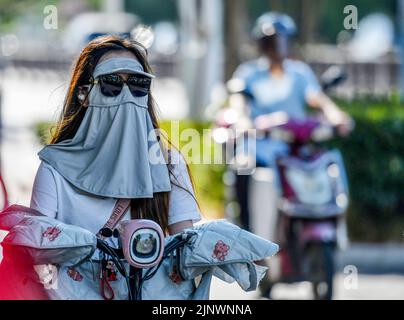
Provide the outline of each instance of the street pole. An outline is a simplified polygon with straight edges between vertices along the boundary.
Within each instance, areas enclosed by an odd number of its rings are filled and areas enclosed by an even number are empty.
[[[180,67],[182,79],[186,88],[189,104],[189,117],[200,121],[204,115],[204,108],[209,104],[212,91],[217,84],[223,82],[223,0],[178,0],[177,4],[179,13],[181,29],[181,63]]]
[[[225,60],[225,69],[224,76],[226,81],[230,79],[238,65],[243,62],[244,58],[242,51],[243,44],[248,43],[249,37],[246,27],[248,23],[246,4],[246,0],[224,0],[224,28]]]

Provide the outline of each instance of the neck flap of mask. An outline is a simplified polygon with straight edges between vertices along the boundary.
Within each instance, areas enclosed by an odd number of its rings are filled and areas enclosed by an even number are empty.
[[[81,190],[97,196],[120,198],[152,198],[154,193],[171,191],[171,185],[166,161],[151,120],[148,110],[148,96],[140,97],[134,97],[125,83],[118,97],[106,97],[101,92],[100,87],[97,83],[91,90],[88,99],[89,104],[82,121],[74,137],[55,144],[50,144],[44,147],[38,154],[39,158],[48,163],[73,185]],[[117,58],[111,58],[98,65],[93,74],[94,79],[99,75],[117,72],[124,72],[145,74],[140,64],[135,59]],[[129,59],[135,63],[127,63]]]

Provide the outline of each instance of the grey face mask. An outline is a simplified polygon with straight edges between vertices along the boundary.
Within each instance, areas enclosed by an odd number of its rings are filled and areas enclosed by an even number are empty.
[[[76,187],[86,192],[100,196],[118,198],[153,198],[153,193],[170,191],[171,187],[168,169],[147,108],[148,96],[134,98],[126,84],[117,97],[108,97],[103,95],[98,84],[91,89],[88,99],[89,104],[83,119],[74,137],[55,144],[46,145],[38,154],[40,159],[50,164],[67,180]],[[94,79],[101,75],[117,72],[139,73],[153,77],[145,72],[137,60],[125,58],[111,58],[97,65],[93,74]]]

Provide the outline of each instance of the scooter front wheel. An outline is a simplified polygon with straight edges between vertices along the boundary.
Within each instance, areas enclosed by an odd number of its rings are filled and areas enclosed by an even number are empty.
[[[335,247],[335,243],[310,243],[305,251],[306,269],[308,272],[308,280],[312,283],[313,295],[315,300],[331,300],[333,296],[333,281],[335,270],[335,263],[334,259]]]

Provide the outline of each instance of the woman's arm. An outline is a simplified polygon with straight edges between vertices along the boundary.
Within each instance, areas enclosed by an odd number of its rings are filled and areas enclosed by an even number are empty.
[[[170,196],[168,219],[168,227],[170,235],[178,233],[187,228],[192,228],[194,223],[201,220],[201,216],[194,192],[192,184],[185,161],[178,151],[174,151],[172,154],[172,159],[174,162],[174,168],[172,171],[173,176],[171,177],[172,185],[171,183],[172,188]]]
[[[51,168],[46,164],[42,162],[39,167],[36,174],[33,186],[32,194],[31,198],[30,207],[52,218],[56,218],[57,214],[58,201],[57,196],[57,191],[56,182]]]
[[[323,113],[327,120],[333,125],[337,126],[339,131],[341,135],[347,135],[353,128],[353,121],[351,117],[346,113],[341,110],[328,96],[322,92],[308,96],[307,102],[309,106],[313,108],[320,109]]]
[[[244,131],[254,128],[253,123],[250,117],[250,109],[248,105],[248,101],[246,97],[242,93],[232,94],[229,97],[229,105],[231,109],[236,113],[237,121],[234,125],[235,130]]]
[[[170,236],[171,235],[173,235],[179,233],[185,229],[188,228],[192,228],[193,226],[193,221],[191,220],[187,220],[179,222],[169,225],[168,227]]]

